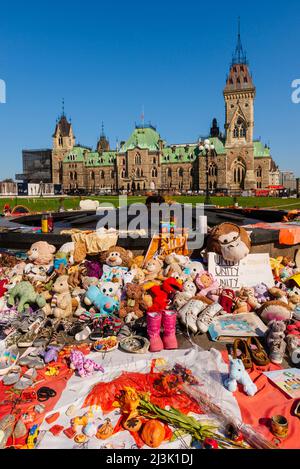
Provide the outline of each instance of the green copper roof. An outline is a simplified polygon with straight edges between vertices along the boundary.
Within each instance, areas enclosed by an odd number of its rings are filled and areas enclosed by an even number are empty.
[[[106,152],[103,152],[101,155],[97,152],[91,152],[87,154],[86,153],[85,162],[85,167],[90,167],[113,166],[115,161],[116,156],[116,152],[110,151]]]
[[[63,161],[64,163],[75,162],[84,162],[84,155],[85,153],[90,151],[89,149],[84,147],[74,146],[74,148],[69,152],[68,152]]]
[[[163,153],[162,160],[161,159],[162,164],[177,163],[184,162],[182,163],[192,162],[196,159],[199,153],[198,146],[193,144],[194,145],[178,146],[174,145],[174,146],[165,147],[162,152]]]
[[[158,132],[151,127],[146,127],[144,128],[136,128],[131,135],[124,145],[121,147],[120,152],[123,153],[131,149],[137,148],[143,149],[147,149],[151,151],[157,151],[159,148],[158,141],[160,140],[160,136]]]
[[[214,145],[216,153],[219,154],[226,154],[226,151],[223,142],[217,137],[209,137],[208,139],[212,145]],[[205,155],[205,151],[204,152],[203,150],[202,155]]]
[[[254,141],[254,156],[255,158],[262,157],[271,157],[270,148],[264,146],[261,141]]]

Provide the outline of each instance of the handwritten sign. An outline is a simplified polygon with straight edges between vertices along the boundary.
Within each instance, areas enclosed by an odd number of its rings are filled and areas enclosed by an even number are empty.
[[[208,253],[208,271],[218,280],[220,287],[235,290],[239,289],[244,286],[253,287],[261,283],[265,283],[270,288],[274,286],[274,281],[270,264],[270,259],[269,254],[250,254],[239,263],[237,263],[226,261],[219,255],[215,253]]]

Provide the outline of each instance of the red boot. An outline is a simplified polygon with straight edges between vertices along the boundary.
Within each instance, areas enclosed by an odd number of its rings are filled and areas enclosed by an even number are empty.
[[[163,341],[164,347],[166,350],[170,350],[177,349],[178,345],[176,335],[176,327],[177,315],[176,311],[169,311],[165,310],[163,313],[163,326],[164,330]]]
[[[158,352],[162,350],[164,348],[163,343],[160,336],[160,332],[162,317],[161,313],[153,312],[148,312],[147,315],[147,333],[149,337],[150,341],[150,346],[149,351],[152,352]]]

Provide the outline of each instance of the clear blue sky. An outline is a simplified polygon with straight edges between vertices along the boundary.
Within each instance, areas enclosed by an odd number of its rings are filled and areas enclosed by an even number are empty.
[[[169,143],[194,141],[198,136],[208,133],[212,117],[217,117],[223,130],[224,120],[223,88],[236,41],[237,17],[241,15],[243,44],[247,52],[257,91],[255,114],[255,135],[271,145],[273,157],[282,169],[293,169],[300,176],[300,106],[291,102],[291,82],[300,77],[300,8],[299,1],[289,0],[284,2],[258,1],[247,2],[154,0],[148,1],[69,1],[16,1],[1,2],[0,53],[0,78],[5,80],[7,87],[7,104],[0,104],[0,179],[13,176],[22,169],[21,158],[22,148],[42,148],[51,146],[55,121],[61,109],[61,100],[64,96],[67,116],[71,116],[77,141],[85,145],[94,146],[100,131],[102,119],[111,144],[115,146],[116,137],[124,141],[133,129],[135,121],[139,122],[143,104],[145,109],[145,120],[156,124],[161,135]]]

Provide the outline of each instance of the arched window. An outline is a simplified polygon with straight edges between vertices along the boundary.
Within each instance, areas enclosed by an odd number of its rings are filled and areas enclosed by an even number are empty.
[[[137,168],[136,173],[136,177],[139,178],[140,176],[140,168]]]
[[[100,179],[104,179],[104,172],[102,169],[99,174],[100,178]]]
[[[126,177],[126,172],[125,168],[123,168],[121,173],[121,177],[124,178]]]
[[[233,179],[234,183],[240,185],[241,188],[243,188],[246,174],[246,168],[243,162],[239,160],[238,160],[234,162],[233,167]]]
[[[141,169],[141,177],[143,177],[143,169]]]
[[[157,174],[157,168],[153,168],[151,174],[153,178],[157,177],[158,172]]]
[[[76,181],[77,179],[77,172],[74,172],[73,177]]]
[[[179,168],[178,171],[178,176],[182,178],[184,174],[184,172],[183,168]]]
[[[93,171],[90,171],[90,179],[93,180],[95,179],[95,175]]]
[[[156,164],[156,157],[153,157],[153,164]]]
[[[71,171],[69,174],[69,179],[72,180],[73,178],[73,174]]]
[[[140,165],[141,163],[141,156],[138,152],[135,157],[135,163],[136,165]]]
[[[245,123],[241,117],[238,118],[233,131],[233,137],[236,138],[246,138],[247,134],[246,124]]]
[[[167,168],[166,173],[167,177],[170,178],[172,177],[172,169],[171,168]]]
[[[257,169],[257,178],[261,178],[262,176],[262,169],[260,165]]]
[[[113,179],[115,175],[115,171],[113,170],[111,170],[110,175],[112,179]]]

